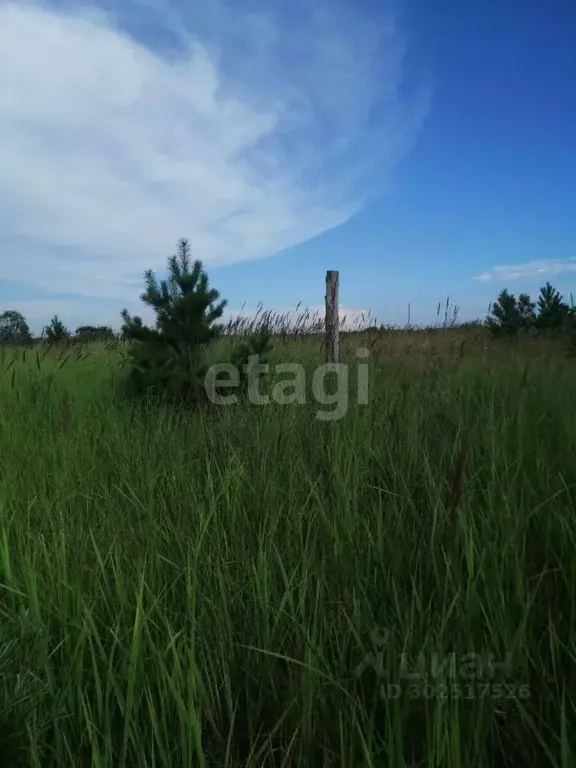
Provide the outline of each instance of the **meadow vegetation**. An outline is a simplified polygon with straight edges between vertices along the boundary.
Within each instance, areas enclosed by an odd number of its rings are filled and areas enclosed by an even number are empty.
[[[346,416],[330,423],[316,419],[317,403],[259,406],[241,399],[235,406],[182,408],[127,399],[124,385],[131,363],[130,339],[0,348],[0,765],[110,768],[290,766],[477,768],[535,765],[568,768],[576,764],[576,364],[563,335],[495,334],[486,325],[449,323],[429,330],[376,328],[343,334],[341,357],[354,371],[358,346],[368,347],[369,403],[360,406],[351,391]],[[310,318],[291,324],[263,312],[271,363],[296,361],[311,371],[323,361],[322,343]],[[239,321],[211,343],[206,360],[233,360],[240,338],[252,345],[257,328]],[[467,653],[483,659],[482,670],[463,670]],[[405,674],[418,668],[428,674],[428,687]]]

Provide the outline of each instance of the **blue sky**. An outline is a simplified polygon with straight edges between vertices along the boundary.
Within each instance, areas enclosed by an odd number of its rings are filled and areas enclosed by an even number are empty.
[[[342,311],[350,317],[367,311],[383,322],[405,323],[410,303],[412,322],[433,322],[438,301],[451,297],[465,318],[482,316],[501,288],[534,293],[548,279],[567,295],[576,291],[576,6],[573,0],[527,1],[397,0],[393,2],[221,0],[115,0],[81,5],[73,0],[0,2],[0,309],[20,308],[37,331],[56,311],[71,328],[84,323],[119,323],[120,308],[138,311],[143,269],[153,268],[161,272],[179,237],[186,236],[233,312],[258,306],[286,311],[300,302],[314,308],[323,303],[325,270],[340,269]]]

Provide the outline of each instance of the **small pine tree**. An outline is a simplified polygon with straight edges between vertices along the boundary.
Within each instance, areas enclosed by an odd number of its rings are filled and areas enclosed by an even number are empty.
[[[521,293],[518,298],[517,306],[520,319],[520,323],[521,327],[531,327],[534,323],[536,315],[535,314],[535,302],[532,301],[530,296],[526,293]]]
[[[57,344],[65,342],[70,339],[70,333],[57,315],[54,315],[49,325],[45,326],[44,331],[45,339],[48,344]]]
[[[536,323],[538,328],[544,330],[559,330],[564,326],[572,314],[571,309],[563,300],[563,296],[548,282],[540,290],[538,301],[538,314]]]
[[[123,319],[122,336],[129,342],[128,357],[130,368],[128,383],[130,391],[138,395],[162,396],[174,401],[197,402],[203,395],[203,381],[206,371],[204,356],[207,345],[219,336],[222,327],[216,323],[222,316],[226,303],[215,289],[209,288],[208,278],[200,261],[195,260],[192,265],[188,240],[180,239],[177,254],[167,259],[168,278],[158,282],[152,270],[145,271],[146,290],[141,294],[141,300],[154,311],[156,318],[155,327],[147,327],[139,316],[132,317],[125,309],[121,314]]]
[[[485,321],[492,334],[509,336],[518,334],[519,330],[529,328],[534,320],[535,305],[527,294],[520,294],[518,298],[504,289],[500,293],[496,301],[492,304],[490,314]]]

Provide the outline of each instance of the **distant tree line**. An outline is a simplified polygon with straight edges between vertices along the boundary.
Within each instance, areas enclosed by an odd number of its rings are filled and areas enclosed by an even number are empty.
[[[576,310],[572,303],[568,304],[560,293],[548,281],[540,290],[537,300],[533,301],[527,293],[521,293],[517,296],[506,289],[502,290],[497,299],[491,306],[489,315],[486,319],[486,325],[495,336],[513,336],[531,331],[550,332],[572,331],[576,330]]]
[[[56,314],[54,315],[49,324],[44,327],[42,333],[39,337],[34,337],[26,319],[18,310],[7,310],[0,313],[0,344],[8,345],[23,346],[44,342],[51,345],[69,343],[109,342],[117,339],[121,336],[109,326],[98,326],[84,325],[79,327],[73,332],[68,329]]]

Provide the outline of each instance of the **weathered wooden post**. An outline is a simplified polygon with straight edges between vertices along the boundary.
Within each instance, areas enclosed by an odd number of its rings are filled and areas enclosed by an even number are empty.
[[[326,362],[331,363],[339,363],[339,298],[338,294],[339,282],[339,275],[338,271],[330,270],[326,272],[325,321],[325,336]]]

